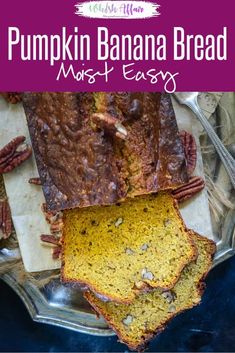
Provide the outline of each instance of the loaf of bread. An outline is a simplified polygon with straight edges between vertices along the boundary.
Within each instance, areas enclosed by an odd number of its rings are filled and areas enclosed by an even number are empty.
[[[193,233],[193,239],[198,250],[198,256],[197,260],[186,266],[181,275],[179,280],[172,290],[164,291],[157,289],[145,294],[141,294],[129,305],[118,304],[113,302],[105,302],[101,300],[92,292],[86,292],[85,296],[93,308],[106,319],[108,323],[114,330],[122,342],[128,345],[131,350],[143,350],[150,339],[155,335],[161,332],[165,327],[168,321],[184,310],[191,308],[199,303],[204,289],[204,285],[203,280],[211,267],[212,257],[215,251],[215,244],[206,238]]]
[[[22,94],[22,98],[43,189],[49,210],[59,210],[71,208],[113,204],[129,196],[145,194],[179,186],[188,180],[187,176],[184,151],[180,140],[175,116],[169,95],[157,93],[100,92],[96,93],[35,92]]]
[[[137,197],[115,205],[102,207],[94,207],[64,211],[63,245],[62,260],[62,280],[66,282],[77,282],[85,284],[93,291],[114,301],[122,303],[131,303],[140,291],[156,288],[168,289],[172,288],[178,279],[183,268],[196,257],[196,251],[191,234],[186,230],[176,204],[170,193],[163,192],[156,195]]]

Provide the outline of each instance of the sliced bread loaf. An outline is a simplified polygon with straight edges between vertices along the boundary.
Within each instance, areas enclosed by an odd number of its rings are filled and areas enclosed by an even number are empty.
[[[188,181],[184,149],[178,131],[177,122],[169,94],[162,94],[158,92],[25,92],[21,95],[27,119],[37,165],[48,209],[58,211],[71,208],[113,204],[128,197],[169,189],[174,189]]]
[[[122,342],[128,345],[130,349],[137,350],[143,350],[147,342],[156,334],[162,331],[169,320],[184,310],[191,308],[199,303],[203,292],[204,286],[203,280],[211,266],[212,260],[212,256],[215,251],[215,244],[211,241],[194,233],[193,238],[198,250],[198,257],[196,261],[186,266],[182,273],[180,278],[172,290],[168,291],[164,291],[157,289],[145,294],[142,294],[135,299],[134,302],[128,305],[119,304],[112,302],[105,302],[99,299],[91,292],[86,292],[85,296],[95,310],[100,314],[104,316],[108,323],[115,331]]]
[[[160,193],[156,195],[150,195],[129,200],[119,204],[111,206],[69,210],[64,213],[62,264],[62,281],[79,282],[85,284],[93,291],[114,301],[122,303],[131,303],[140,291],[156,288],[168,289],[172,288],[178,279],[182,270],[196,256],[196,250],[190,233],[186,230],[173,197],[168,193]]]

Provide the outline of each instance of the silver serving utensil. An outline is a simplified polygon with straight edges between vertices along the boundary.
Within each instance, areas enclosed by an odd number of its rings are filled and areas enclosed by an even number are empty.
[[[178,92],[173,94],[174,96],[178,102],[178,103],[183,104],[189,107],[194,113],[201,123],[203,127],[207,133],[217,152],[220,157],[223,164],[230,178],[233,188],[235,188],[235,160],[225,147],[215,132],[213,128],[207,119],[204,115],[199,105],[197,100],[199,92]]]

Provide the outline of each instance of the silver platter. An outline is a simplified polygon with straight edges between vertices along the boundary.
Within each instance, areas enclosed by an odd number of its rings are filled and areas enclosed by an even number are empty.
[[[24,303],[34,321],[50,324],[74,330],[80,332],[100,336],[110,336],[114,334],[102,319],[98,319],[82,296],[82,289],[77,287],[69,287],[60,283],[58,271],[46,271],[32,275],[25,273],[19,257],[18,249],[10,250],[7,246],[0,250],[0,275],[7,266],[9,270],[0,276],[17,293]],[[235,196],[228,179],[219,159],[213,149],[208,139],[205,135],[201,140],[204,164],[210,166],[209,171],[208,179],[224,194],[225,199],[219,200],[219,195],[216,201],[217,205],[216,210],[211,213],[214,235],[214,239],[217,244],[217,251],[214,260],[214,266],[235,254],[235,210],[230,206],[234,204]],[[217,132],[221,139],[226,142],[232,153],[234,153],[235,147],[235,93],[225,93],[222,98],[220,103],[210,119],[210,122],[217,128]],[[207,94],[208,105],[213,99],[213,95]],[[228,123],[229,118],[229,133],[226,128]]]

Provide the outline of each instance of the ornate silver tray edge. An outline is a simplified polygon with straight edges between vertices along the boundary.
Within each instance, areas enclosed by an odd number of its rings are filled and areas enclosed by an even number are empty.
[[[10,274],[5,274],[0,276],[0,278],[12,288],[16,294],[20,297],[29,313],[33,321],[41,323],[48,324],[60,327],[69,329],[78,332],[98,336],[112,336],[116,334],[109,328],[104,328],[87,326],[83,323],[87,321],[87,317],[89,316],[93,317],[94,315],[89,313],[83,314],[86,315],[86,320],[84,317],[84,322],[79,322],[79,315],[68,310],[69,317],[67,320],[64,318],[65,314],[65,310],[61,311],[58,307],[56,311],[55,311],[54,307],[47,303],[45,299],[42,294],[40,296],[39,293],[38,288],[36,288],[28,282],[23,286]]]

